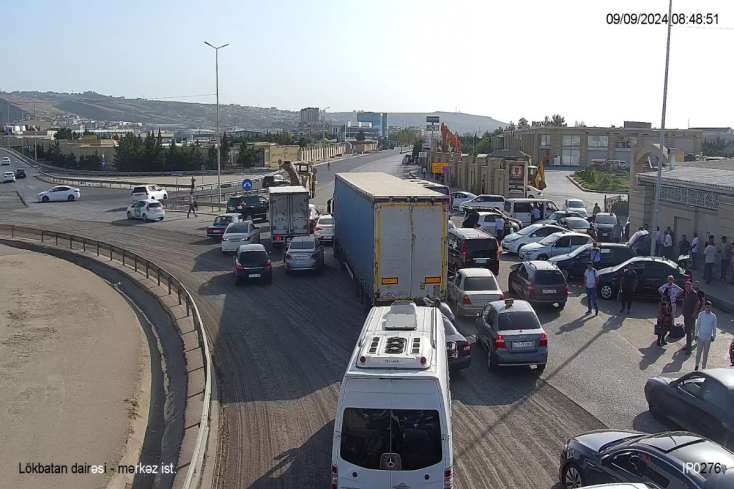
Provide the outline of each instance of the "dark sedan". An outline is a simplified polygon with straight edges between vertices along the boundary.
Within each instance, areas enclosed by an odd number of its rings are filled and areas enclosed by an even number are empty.
[[[598,213],[594,216],[593,224],[595,235],[598,242],[616,242],[620,241],[621,231],[616,215],[611,213]]]
[[[272,263],[269,254],[262,244],[247,244],[239,247],[234,260],[234,270],[235,284],[238,285],[243,281],[252,280],[257,280],[268,284],[272,283]]]
[[[26,178],[26,173],[24,169],[23,169],[20,168],[15,170],[15,175],[16,179],[22,178]]]
[[[685,429],[701,434],[730,448],[734,447],[734,370],[722,368],[689,373],[677,379],[662,377],[653,377],[645,384],[645,394],[650,412],[657,418],[669,420]]]
[[[269,200],[263,195],[253,193],[244,195],[235,195],[228,198],[227,205],[227,213],[239,213],[247,220],[251,219],[256,220],[266,221],[269,207]]]
[[[668,275],[673,276],[677,285],[682,288],[687,280],[691,280],[691,274],[672,261],[656,257],[635,257],[614,267],[603,269],[598,272],[598,290],[600,297],[606,300],[616,299],[618,291],[619,282],[626,266],[628,266],[637,273],[637,287],[634,294],[635,298],[659,298],[658,288],[666,282]]]
[[[449,368],[453,370],[459,370],[469,367],[471,360],[472,341],[473,337],[466,338],[458,331],[450,319],[445,315],[443,316]]]
[[[716,479],[734,465],[734,454],[715,442],[689,432],[670,432],[651,434],[621,430],[617,431],[599,430],[579,435],[567,441],[561,453],[559,471],[559,478],[563,486],[570,489],[595,484],[620,482],[637,483],[647,483],[656,487],[671,489],[706,489],[707,481]]]
[[[586,268],[587,263],[591,262],[591,251],[593,244],[589,243],[578,248],[570,253],[553,257],[547,260],[559,267],[569,280],[581,279]],[[601,259],[596,268],[600,270],[609,267],[614,267],[636,256],[634,250],[624,244],[606,243],[599,243]]]

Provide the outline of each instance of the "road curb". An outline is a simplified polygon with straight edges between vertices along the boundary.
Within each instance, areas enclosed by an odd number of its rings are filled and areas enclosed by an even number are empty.
[[[625,194],[629,191],[600,191],[588,189],[574,179],[572,175],[566,175],[567,179],[580,190],[587,193],[593,193],[605,195],[616,194]]]
[[[21,194],[17,189],[16,192],[16,193],[19,199],[25,207],[29,207],[28,206],[25,200]]]

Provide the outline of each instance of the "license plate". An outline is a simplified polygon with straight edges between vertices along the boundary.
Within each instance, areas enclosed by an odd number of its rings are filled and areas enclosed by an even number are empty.
[[[488,263],[486,262],[490,259],[486,258],[476,258],[474,259],[475,263],[479,263],[481,264]]]
[[[520,349],[529,348],[533,346],[535,344],[531,341],[527,341],[523,342],[513,342],[513,348]]]
[[[543,289],[542,292],[544,294],[555,294],[557,291],[554,289]]]
[[[261,276],[261,274],[249,274],[248,277],[251,278],[260,278]]]

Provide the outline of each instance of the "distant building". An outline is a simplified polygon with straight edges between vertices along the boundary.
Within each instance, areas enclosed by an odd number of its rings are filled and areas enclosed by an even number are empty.
[[[377,132],[375,137],[387,137],[388,131],[388,117],[387,113],[356,111],[356,120],[357,124],[362,123],[369,123],[371,128],[375,129]]]
[[[300,109],[300,123],[303,125],[312,125],[317,124],[321,122],[321,110],[317,107],[309,107]]]
[[[715,143],[721,141],[728,143],[734,142],[734,130],[730,127],[695,127],[690,129],[700,130],[703,131],[703,138],[705,143]]]

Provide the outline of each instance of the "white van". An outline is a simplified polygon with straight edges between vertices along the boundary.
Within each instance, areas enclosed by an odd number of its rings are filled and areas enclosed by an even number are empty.
[[[412,488],[449,489],[453,487],[453,462],[451,416],[447,352],[441,312],[438,308],[421,306],[405,301],[396,301],[392,305],[372,308],[367,318],[341,384],[335,423],[332,451],[331,489],[375,489]]]
[[[532,215],[531,213],[533,205],[540,205],[542,212],[541,219],[545,219],[549,215],[558,210],[557,205],[549,199],[511,198],[505,200],[504,207],[505,213],[521,221],[524,226],[532,223]]]

